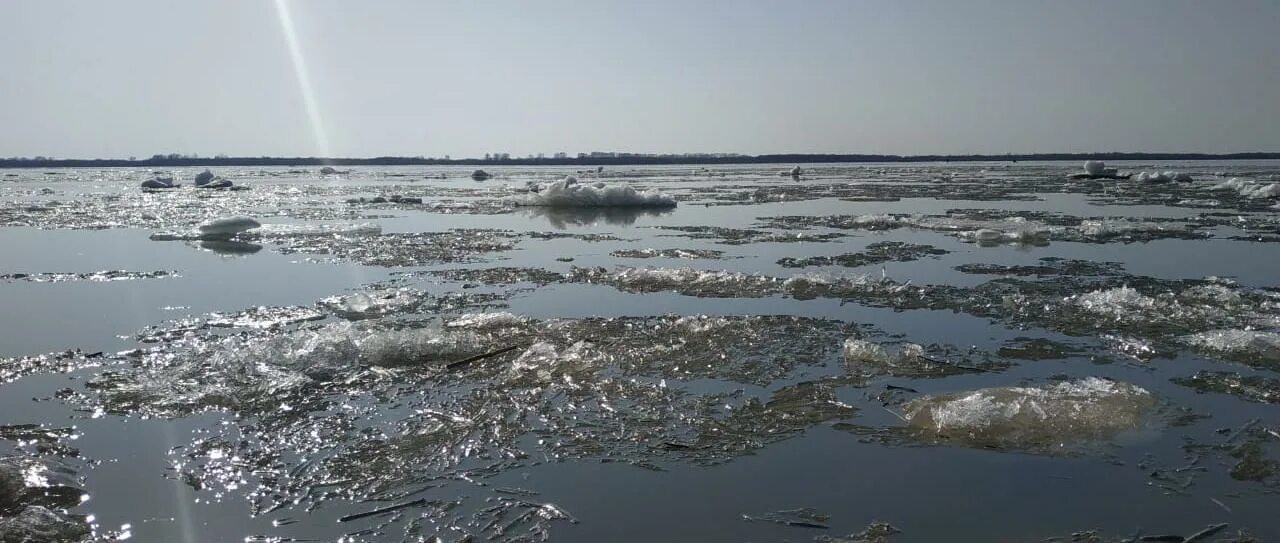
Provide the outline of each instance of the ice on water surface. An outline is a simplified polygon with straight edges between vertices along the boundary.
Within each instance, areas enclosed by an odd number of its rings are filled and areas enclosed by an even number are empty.
[[[1093,377],[1035,387],[1000,387],[917,398],[904,405],[905,419],[911,428],[940,439],[981,446],[1034,448],[1109,438],[1123,431],[1138,429],[1155,404],[1155,397],[1139,386]]]
[[[1280,333],[1272,331],[1245,330],[1239,329],[1227,329],[1225,330],[1212,330],[1189,335],[1183,338],[1187,344],[1198,347],[1211,352],[1255,356],[1280,363]]]
[[[677,205],[676,200],[669,195],[652,190],[640,192],[627,185],[611,185],[603,183],[585,184],[580,182],[572,175],[561,180],[546,184],[535,186],[536,190],[517,202],[522,205],[557,207],[673,207]]]
[[[701,478],[700,466],[749,462],[800,481],[806,469],[854,485],[848,462],[877,457],[916,489],[937,483],[879,449],[926,444],[900,457],[935,459],[939,470],[993,476],[971,460],[1001,453],[960,448],[1081,454],[1077,483],[1104,486],[1136,478],[1163,513],[1157,473],[1193,474],[1200,479],[1168,491],[1248,501],[1277,480],[1268,470],[1277,457],[1268,411],[1276,406],[1280,311],[1266,241],[1280,226],[1271,210],[1276,168],[1270,165],[1102,164],[1059,164],[816,165],[792,180],[789,164],[698,169],[627,167],[577,173],[508,167],[481,173],[504,182],[469,182],[470,169],[357,168],[320,180],[314,169],[229,169],[217,173],[253,190],[137,189],[150,172],[25,173],[0,185],[0,223],[18,234],[43,229],[89,244],[117,235],[177,260],[85,264],[5,262],[0,287],[19,293],[65,290],[94,315],[102,312],[87,298],[149,287],[164,295],[138,303],[139,323],[109,329],[115,342],[98,344],[68,326],[61,349],[0,357],[0,383],[86,419],[78,432],[131,431],[147,422],[186,425],[159,465],[138,465],[139,478],[185,486],[189,496],[253,514],[246,537],[315,538],[310,526],[339,526],[325,535],[361,541],[551,540],[607,518],[555,504],[581,501],[539,477],[603,465],[633,478],[664,470]],[[94,507],[37,503],[6,506],[1,468],[0,524],[24,518],[52,527]],[[65,456],[70,438],[29,437],[37,430],[6,430],[1,415],[0,439],[34,458]],[[338,279],[311,290],[264,292],[294,275]],[[110,461],[79,473],[89,494],[107,470],[125,469]],[[855,533],[870,520],[832,516],[832,534]],[[1009,496],[977,495],[992,504],[1030,496],[1028,488],[1013,484]],[[1138,429],[1160,434],[1159,443],[1130,444],[1123,437]],[[233,259],[173,247],[184,245],[241,253]],[[807,504],[773,502],[743,511],[791,510]],[[216,180],[192,168],[172,173],[174,179]],[[733,493],[758,494],[752,480],[733,481]],[[819,443],[839,464],[806,454]],[[135,528],[142,535],[166,530],[153,523]],[[228,288],[257,293],[230,301]],[[37,181],[67,175],[47,190]],[[85,464],[101,454],[86,444]]]
[[[1232,178],[1228,180],[1213,186],[1211,190],[1229,190],[1234,191],[1246,198],[1257,199],[1264,199],[1280,197],[1280,183],[1274,182],[1269,183],[1247,179],[1236,178]]]
[[[202,234],[236,234],[245,231],[261,227],[261,223],[251,217],[239,216],[209,220],[202,223],[197,227]]]

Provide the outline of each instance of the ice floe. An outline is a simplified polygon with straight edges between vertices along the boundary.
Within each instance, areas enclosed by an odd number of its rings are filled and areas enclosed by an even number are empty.
[[[246,231],[258,228],[263,225],[254,218],[243,216],[234,216],[209,220],[198,225],[198,229],[201,234],[210,236],[215,235],[222,235],[231,236]]]
[[[178,186],[172,177],[163,177],[157,176],[142,182],[141,187],[145,189],[168,189],[175,188]]]
[[[1154,184],[1176,182],[1193,182],[1192,175],[1182,172],[1169,171],[1153,172],[1142,171],[1137,174],[1134,179],[1140,183],[1147,183]]]
[[[536,191],[514,201],[519,205],[532,206],[565,207],[649,207],[656,208],[673,207],[678,204],[672,196],[653,190],[639,192],[627,185],[610,185],[599,183],[589,185],[580,183],[575,177],[570,176],[561,180],[538,186]]]
[[[917,398],[904,404],[905,418],[909,427],[931,437],[972,445],[1017,448],[1055,447],[1076,442],[1108,439],[1124,431],[1141,428],[1144,418],[1156,405],[1155,396],[1136,385],[1093,377],[1082,379],[1032,387],[1000,387]]]
[[[1236,355],[1251,356],[1273,361],[1280,361],[1280,333],[1265,331],[1237,329],[1218,329],[1183,336],[1182,341],[1186,344],[1209,352]]]
[[[1267,199],[1280,197],[1280,183],[1273,182],[1269,183],[1261,182],[1249,179],[1236,178],[1232,178],[1224,182],[1211,186],[1211,190],[1220,191],[1234,191],[1244,198],[1255,199]]]
[[[347,295],[327,297],[319,301],[318,305],[332,311],[337,315],[348,320],[357,320],[373,318],[409,310],[416,306],[422,299],[422,293],[406,288],[393,289],[373,290],[363,292],[358,292]]]

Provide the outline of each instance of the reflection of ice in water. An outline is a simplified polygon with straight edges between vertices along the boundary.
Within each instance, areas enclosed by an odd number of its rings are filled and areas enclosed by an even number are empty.
[[[199,242],[199,248],[223,255],[246,255],[256,253],[262,249],[262,245],[237,241],[217,240],[206,240]]]
[[[592,226],[602,223],[615,226],[628,226],[633,224],[641,217],[658,217],[671,212],[671,208],[619,207],[559,207],[531,206],[523,208],[530,216],[546,218],[556,229],[563,229],[573,226]]]

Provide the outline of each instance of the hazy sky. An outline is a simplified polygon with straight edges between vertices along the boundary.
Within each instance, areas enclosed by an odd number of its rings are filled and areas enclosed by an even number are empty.
[[[0,11],[0,156],[115,157],[161,153],[369,156],[386,155],[467,156],[591,151],[772,153],[779,152],[983,153],[1121,150],[1130,151],[1280,151],[1280,1],[962,1],[586,1],[289,1],[296,56],[279,5],[271,0],[95,1],[3,0]]]

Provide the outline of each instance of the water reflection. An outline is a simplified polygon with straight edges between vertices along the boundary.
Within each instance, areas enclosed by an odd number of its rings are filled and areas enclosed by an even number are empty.
[[[601,223],[614,226],[628,226],[633,224],[641,217],[657,217],[670,213],[675,208],[617,207],[557,207],[531,206],[522,208],[528,216],[546,218],[556,229],[564,229],[571,227],[593,226]]]
[[[258,244],[244,242],[227,240],[207,240],[199,242],[199,249],[210,251],[222,255],[245,255],[257,253],[264,247]]]

